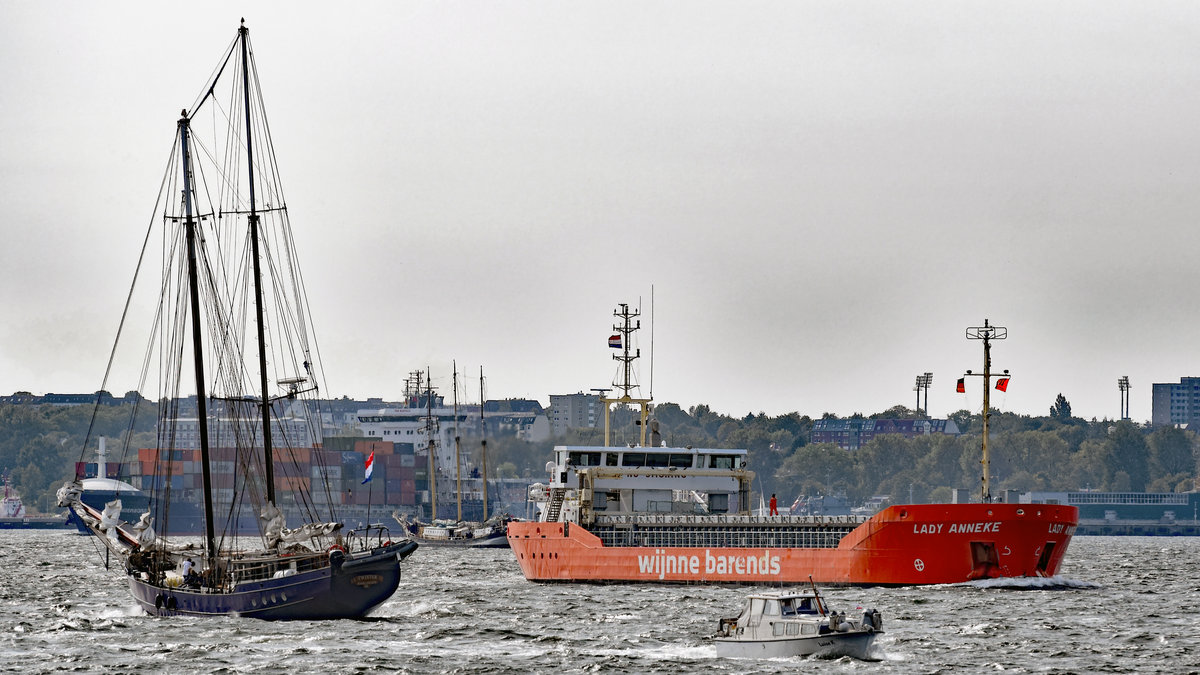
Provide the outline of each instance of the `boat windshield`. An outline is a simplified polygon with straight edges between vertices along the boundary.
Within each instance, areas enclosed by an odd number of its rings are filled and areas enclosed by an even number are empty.
[[[813,614],[815,611],[812,606],[811,598],[803,597],[801,598],[789,598],[783,599],[781,603],[782,613],[785,616],[800,614]]]

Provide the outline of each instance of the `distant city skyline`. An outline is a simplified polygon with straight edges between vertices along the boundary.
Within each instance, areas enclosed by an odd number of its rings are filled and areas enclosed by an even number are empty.
[[[505,401],[531,401],[539,405],[546,402],[542,407],[544,413],[549,414],[557,399],[571,399],[582,396],[597,398],[602,395],[613,397],[614,402],[620,395],[609,390],[605,393],[599,389],[592,389],[587,391],[580,390],[570,394],[548,394],[544,396],[508,396],[501,394],[490,395],[484,403],[497,403]],[[0,399],[9,399],[21,394],[27,394],[34,398],[58,397],[72,399],[68,404],[79,404],[77,399],[92,398],[97,391],[65,392],[40,392],[26,388],[7,394],[0,394]],[[403,406],[407,401],[406,397],[392,398],[368,394],[354,397],[348,395],[323,397],[324,400],[335,401],[347,400],[362,404],[378,401],[387,406],[396,405]],[[1198,378],[1181,378],[1182,383],[1154,383],[1156,388],[1190,389],[1192,380]],[[465,409],[472,408],[477,409],[480,404],[478,397],[472,398],[464,387],[464,398],[457,404]],[[446,393],[438,388],[434,388],[436,407],[440,409],[454,405],[446,398]],[[867,412],[860,412],[837,416],[845,420],[860,414],[868,417],[882,413],[895,406],[890,406],[886,409]],[[797,412],[819,420],[824,413],[818,414],[799,410],[771,414],[771,416],[778,416]],[[901,403],[894,404],[912,410],[925,410],[924,398],[920,407],[915,406],[915,390],[913,405]],[[119,392],[107,391],[115,400],[120,401],[133,391]],[[714,412],[733,417],[741,417],[748,413],[731,413],[708,406]],[[945,421],[950,413],[959,412],[960,409],[941,415],[928,415]],[[146,399],[153,400],[153,395],[147,396],[146,392],[136,392]],[[653,405],[677,403],[673,401],[655,401]],[[1012,412],[993,407],[993,413]],[[1045,414],[1030,414],[1035,417],[1044,416],[1051,416],[1048,410]],[[994,387],[998,379],[1003,376],[1002,372],[998,377],[991,378]],[[1158,424],[1174,423],[1164,420],[1153,423]],[[194,394],[182,396],[183,399],[194,398]],[[978,415],[980,410],[968,411]],[[681,406],[685,411],[692,406]],[[693,405],[708,405],[701,402]],[[1122,419],[1118,416],[1107,419]],[[460,373],[460,384],[462,381],[462,373]],[[1080,416],[1073,412],[1074,418]],[[1144,420],[1147,424],[1152,420]]]
[[[539,399],[612,385],[617,367],[606,344],[619,303],[642,307],[642,393],[685,408],[702,403],[723,414],[870,414],[915,402],[914,377],[930,371],[929,408],[935,418],[983,404],[978,386],[955,394],[956,379],[983,366],[981,350],[963,332],[988,320],[1010,332],[993,350],[993,367],[1012,371],[1008,390],[991,396],[996,410],[1045,416],[1061,392],[1080,418],[1116,419],[1122,414],[1118,377],[1130,377],[1129,416],[1140,423],[1151,419],[1151,385],[1200,375],[1200,319],[1188,298],[1200,236],[1200,128],[1200,5],[1193,3],[945,3],[510,2],[491,4],[365,2],[335,9],[309,0],[249,6],[218,1],[199,8],[144,2],[62,7],[0,0],[0,236],[0,391],[87,392],[98,390],[180,110],[191,105],[243,15],[249,28],[328,383],[325,396],[401,398],[407,372],[430,367],[436,387],[448,392],[453,360],[475,398],[481,365],[492,395]],[[104,388],[122,393],[138,385],[116,373]]]

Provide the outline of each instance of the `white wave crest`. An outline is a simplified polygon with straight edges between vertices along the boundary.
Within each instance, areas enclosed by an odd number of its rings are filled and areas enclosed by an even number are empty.
[[[1100,584],[1088,581],[1072,579],[1057,575],[1052,577],[1014,577],[992,578],[966,582],[956,585],[987,589],[1040,590],[1089,590],[1102,588]]]

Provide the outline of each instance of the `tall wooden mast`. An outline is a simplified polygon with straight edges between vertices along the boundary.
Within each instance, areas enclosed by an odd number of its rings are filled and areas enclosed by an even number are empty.
[[[436,442],[434,438],[435,428],[434,418],[432,414],[432,402],[433,390],[431,384],[431,374],[427,369],[426,378],[426,389],[427,407],[426,430],[427,448],[429,455],[429,486],[431,498],[431,513],[430,517],[431,521],[437,520],[437,482],[436,478],[437,470],[435,458],[436,450]]]
[[[481,444],[482,470],[482,499],[483,503],[482,520],[487,522],[488,516],[488,497],[487,474],[487,454],[486,421],[484,415],[485,404],[484,391],[484,380],[482,366],[480,368],[480,393],[481,435],[482,439]]]
[[[455,446],[455,453],[457,505],[457,520],[461,522],[463,518],[462,511],[462,492],[460,436],[459,431],[457,385],[457,376],[456,361],[453,362],[453,395]]]
[[[196,224],[193,213],[191,177],[191,160],[189,148],[189,120],[186,109],[178,123],[182,155],[185,211],[185,230],[188,264],[187,269],[192,327],[193,353],[197,400],[197,424],[200,443],[205,521],[205,551],[208,569],[215,569],[217,552],[212,494],[212,479],[210,463],[210,446],[208,430],[206,383],[203,355],[203,322],[200,310]]]
[[[266,499],[270,503],[275,503],[275,493],[271,428],[271,404],[268,387],[262,283],[259,244],[260,239],[259,218],[256,208],[250,89],[248,30],[243,23],[239,28],[239,37],[242,59],[243,95],[246,121],[245,140],[247,159],[250,213],[248,217],[254,282],[261,400],[260,405],[264,453]]]

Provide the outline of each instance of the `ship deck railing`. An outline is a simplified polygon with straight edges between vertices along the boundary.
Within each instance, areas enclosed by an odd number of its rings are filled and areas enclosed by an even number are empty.
[[[836,548],[844,537],[867,519],[856,516],[711,516],[640,514],[600,515],[587,529],[608,547],[728,548]]]
[[[773,516],[734,514],[643,513],[609,514],[601,512],[596,514],[595,519],[596,524],[621,524],[625,523],[644,524],[749,525],[753,526],[768,525],[792,526],[797,525],[859,525],[867,521],[870,517],[853,515],[821,516],[808,515],[802,516],[781,515]]]

